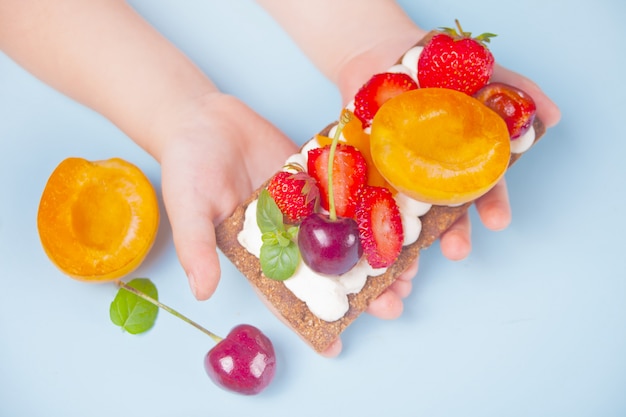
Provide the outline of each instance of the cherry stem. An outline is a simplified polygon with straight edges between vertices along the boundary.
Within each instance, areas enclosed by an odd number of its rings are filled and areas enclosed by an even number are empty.
[[[328,184],[329,216],[330,220],[334,221],[337,220],[333,186],[333,170],[335,151],[342,131],[346,124],[350,121],[351,117],[349,112],[345,111],[342,114],[334,134],[329,153],[328,164]]]
[[[173,315],[191,325],[197,329],[201,331],[213,339],[218,344],[223,338],[211,332],[199,324],[190,319],[172,308],[164,304],[144,293],[132,287],[121,281],[117,281],[117,285],[125,290],[130,292]]]

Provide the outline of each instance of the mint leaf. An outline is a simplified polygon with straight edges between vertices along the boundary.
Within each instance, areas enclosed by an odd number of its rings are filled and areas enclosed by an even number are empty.
[[[261,246],[260,259],[261,267],[264,274],[269,278],[282,281],[291,277],[294,273],[298,265],[300,258],[299,250],[295,242],[289,240],[289,243],[283,246],[278,244],[274,245],[269,245],[265,244]]]
[[[280,231],[284,230],[283,215],[268,191],[265,189],[261,191],[258,199],[257,206],[256,217],[257,223],[262,233]]]
[[[121,287],[110,305],[110,318],[113,323],[132,334],[137,334],[145,332],[152,328],[156,320],[159,307],[128,291]],[[136,278],[126,284],[156,300],[158,299],[158,292],[156,287],[148,278]]]
[[[286,229],[283,219],[283,215],[268,191],[265,189],[261,191],[258,199],[256,216],[258,225],[262,233],[262,243],[260,255],[260,261],[262,270],[266,277],[276,280],[285,280],[292,276],[296,269],[300,260],[300,255],[299,250],[294,240],[297,235],[298,227],[294,226],[290,226]]]

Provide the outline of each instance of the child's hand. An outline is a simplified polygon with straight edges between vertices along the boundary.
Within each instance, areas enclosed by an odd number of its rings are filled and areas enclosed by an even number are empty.
[[[174,242],[180,262],[188,277],[190,286],[196,298],[203,300],[209,298],[215,291],[220,275],[214,227],[232,213],[234,209],[268,178],[280,168],[288,156],[297,151],[296,145],[268,122],[236,98],[219,93],[214,93],[201,100],[198,106],[182,118],[162,148],[161,157],[163,198],[172,228]]]

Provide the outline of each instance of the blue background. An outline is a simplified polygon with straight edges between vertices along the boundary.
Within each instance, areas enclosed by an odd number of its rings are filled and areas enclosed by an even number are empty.
[[[423,253],[420,271],[402,317],[389,323],[364,315],[344,333],[344,352],[333,361],[317,356],[265,309],[245,280],[226,259],[220,287],[212,299],[201,303],[193,299],[171,243],[171,230],[164,216],[154,249],[136,275],[150,277],[159,287],[161,300],[222,335],[241,321],[261,327],[273,339],[281,363],[273,385],[259,397],[242,397],[217,389],[206,376],[201,361],[214,342],[196,330],[162,311],[154,330],[140,336],[125,334],[109,322],[108,309],[116,291],[113,285],[89,285],[68,279],[55,269],[42,251],[36,229],[37,205],[47,178],[60,161],[72,155],[96,160],[119,156],[139,165],[159,189],[159,166],[107,120],[45,86],[0,53],[0,416],[251,416],[389,415],[398,416],[626,416],[626,227],[624,222],[626,181],[624,122],[626,111],[624,24],[626,2],[613,0],[575,1],[405,1],[400,2],[416,22],[427,29],[450,25],[458,17],[467,31],[498,33],[491,46],[497,61],[536,80],[563,110],[563,120],[507,174],[515,220],[507,230],[493,234],[478,223],[474,210],[473,252],[467,260],[454,263],[443,258],[437,245]],[[237,95],[300,144],[337,116],[341,100],[336,89],[322,77],[278,26],[253,1],[132,0],[139,12],[193,59],[224,91]]]

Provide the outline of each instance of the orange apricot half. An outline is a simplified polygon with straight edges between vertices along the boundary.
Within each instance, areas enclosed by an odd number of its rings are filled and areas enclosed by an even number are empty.
[[[491,189],[506,171],[510,157],[510,140],[506,125],[500,116],[477,100],[463,93],[443,88],[423,88],[401,94],[384,103],[375,116],[371,126],[370,145],[374,163],[385,179],[399,191],[419,201],[440,205],[455,205],[474,200]]]
[[[153,245],[158,230],[159,216],[158,201],[153,186],[141,170],[131,163],[118,158],[93,162],[80,158],[68,158],[61,162],[51,175],[44,189],[40,202],[37,221],[39,235],[43,248],[50,259],[63,273],[81,281],[100,282],[113,280],[123,277],[139,266]]]

